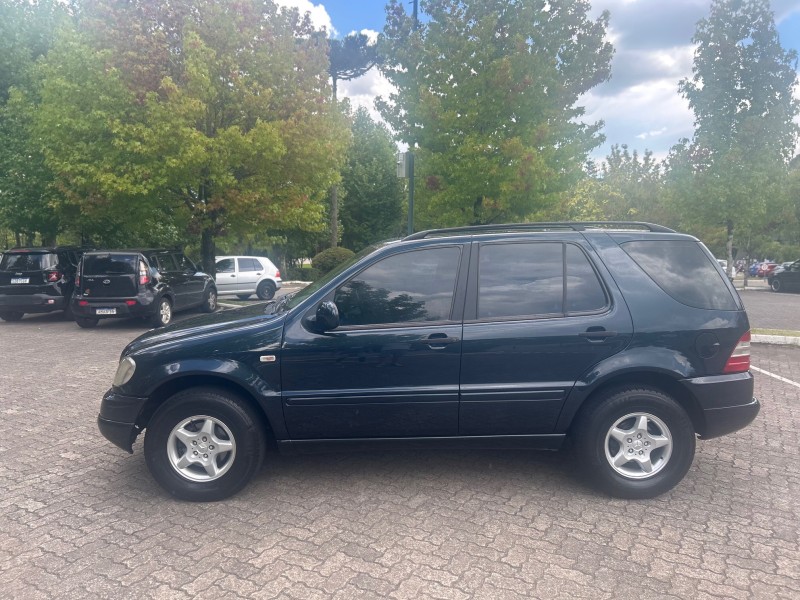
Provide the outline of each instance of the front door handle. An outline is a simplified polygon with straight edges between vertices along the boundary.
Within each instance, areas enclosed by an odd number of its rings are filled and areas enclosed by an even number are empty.
[[[608,338],[615,337],[618,333],[614,331],[608,331],[601,327],[591,327],[585,331],[578,334],[580,336],[586,338],[591,342],[601,342]]]
[[[460,342],[460,338],[456,337],[449,337],[443,333],[435,333],[423,339],[423,343],[432,349],[444,349],[447,345]]]

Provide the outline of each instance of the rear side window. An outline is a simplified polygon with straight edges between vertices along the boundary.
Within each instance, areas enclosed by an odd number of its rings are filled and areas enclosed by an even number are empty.
[[[84,255],[83,262],[83,275],[88,276],[111,275],[132,275],[136,273],[136,268],[138,264],[138,255],[120,255],[102,254],[100,255]]]
[[[58,262],[57,255],[50,253],[5,253],[0,263],[0,270],[5,271],[36,271],[47,270],[55,267]]]
[[[694,308],[725,310],[738,310],[737,304],[716,266],[696,241],[637,241],[624,243],[620,245],[658,286],[677,301]]]
[[[238,258],[239,266],[239,272],[249,272],[258,271],[262,269],[262,268],[259,262],[253,259],[249,258]]]
[[[172,255],[166,254],[160,254],[156,256],[160,271],[167,272],[175,272],[179,270]]]
[[[515,318],[525,318],[595,312],[603,311],[609,304],[603,287],[589,260],[581,249],[574,245],[557,242],[487,244],[480,247],[478,283],[478,319]]]

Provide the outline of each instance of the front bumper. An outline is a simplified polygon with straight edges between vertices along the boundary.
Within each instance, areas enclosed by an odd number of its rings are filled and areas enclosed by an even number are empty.
[[[743,428],[754,420],[760,409],[760,402],[753,396],[754,382],[751,372],[686,379],[681,382],[697,401],[700,407],[702,420],[697,431],[701,438],[708,439],[728,434]]]
[[[4,294],[0,295],[0,310],[5,310],[29,313],[45,313],[57,310],[64,310],[66,306],[65,300],[63,296],[56,296],[40,293],[35,294]]]
[[[123,450],[132,453],[132,445],[142,428],[135,423],[148,399],[119,394],[112,388],[106,392],[102,400],[98,420],[98,428],[104,437]]]

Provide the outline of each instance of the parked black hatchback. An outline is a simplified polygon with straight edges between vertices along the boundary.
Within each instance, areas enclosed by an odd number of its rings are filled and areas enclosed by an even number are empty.
[[[70,317],[69,304],[74,288],[74,280],[78,262],[84,250],[76,247],[58,246],[42,248],[15,248],[4,253],[0,262],[0,319],[7,321],[20,321],[26,313],[47,313],[55,311],[65,311],[65,316]]]
[[[143,452],[152,475],[171,495],[190,500],[218,500],[239,491],[260,468],[268,436],[286,453],[378,447],[559,448],[569,439],[586,476],[612,495],[647,499],[669,490],[685,476],[694,458],[696,436],[711,438],[738,430],[752,421],[759,411],[749,367],[749,324],[741,300],[712,255],[697,239],[649,224],[554,223],[464,228],[424,232],[370,249],[292,297],[187,322],[141,336],[123,351],[114,383],[102,401],[98,423],[103,435],[129,453],[138,434],[147,428]]]
[[[217,292],[213,279],[208,275],[199,271],[195,265],[180,252],[165,250],[122,250],[118,251],[87,252],[81,262],[71,307],[77,324],[84,328],[95,327],[100,319],[111,318],[141,317],[155,327],[161,327],[171,323],[174,312],[199,307],[205,312],[215,312],[217,305]]]

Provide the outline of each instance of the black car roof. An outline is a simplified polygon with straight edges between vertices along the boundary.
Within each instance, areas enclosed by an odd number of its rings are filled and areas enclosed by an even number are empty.
[[[95,250],[85,253],[88,254],[131,254],[135,253],[140,254],[149,254],[172,253],[183,253],[179,250],[173,250],[162,248],[132,248],[128,249],[104,250]]]
[[[86,248],[78,246],[66,246],[30,247],[16,247],[1,252],[8,253],[51,253],[68,250],[75,251],[87,251]]]

